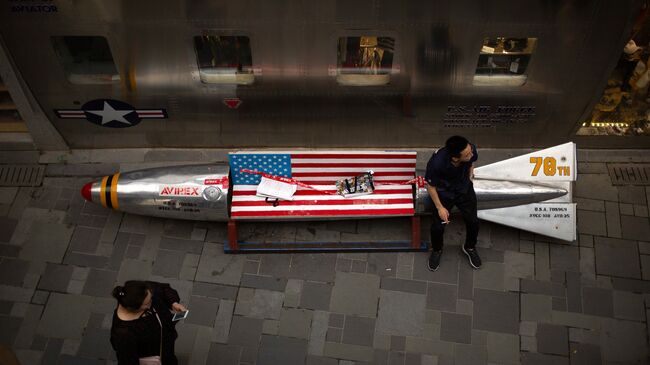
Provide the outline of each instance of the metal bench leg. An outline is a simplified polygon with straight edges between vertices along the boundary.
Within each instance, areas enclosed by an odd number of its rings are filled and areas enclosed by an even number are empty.
[[[237,252],[239,251],[238,242],[238,236],[236,222],[232,220],[228,220],[228,240],[230,248],[232,252]]]
[[[415,249],[419,249],[421,245],[421,220],[419,216],[412,216],[411,219],[412,237],[411,248]]]

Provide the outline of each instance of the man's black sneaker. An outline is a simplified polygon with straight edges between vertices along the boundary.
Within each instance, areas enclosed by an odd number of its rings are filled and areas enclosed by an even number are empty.
[[[439,268],[441,256],[442,256],[442,250],[438,251],[432,251],[428,261],[428,267],[430,271],[435,271]]]
[[[462,245],[462,250],[467,256],[470,264],[473,268],[477,269],[481,267],[482,263],[480,258],[478,254],[475,249],[468,249],[463,246]]]

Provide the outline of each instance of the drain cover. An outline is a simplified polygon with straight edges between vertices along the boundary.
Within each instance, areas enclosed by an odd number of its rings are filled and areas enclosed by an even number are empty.
[[[45,169],[45,166],[39,165],[0,165],[0,186],[39,186],[42,182]]]
[[[608,164],[608,170],[613,185],[650,185],[650,164],[630,163],[615,163],[613,164]]]

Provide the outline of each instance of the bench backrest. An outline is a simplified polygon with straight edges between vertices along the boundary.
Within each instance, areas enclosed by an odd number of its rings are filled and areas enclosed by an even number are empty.
[[[233,187],[231,219],[271,219],[314,218],[333,218],[410,216],[414,215],[412,185],[398,185],[414,178],[417,153],[410,151],[355,151],[242,151],[230,153],[229,157]],[[376,189],[373,194],[351,198],[334,195],[299,187],[292,201],[280,201],[276,207],[256,195],[256,189],[261,176],[241,172],[241,169],[255,170],[278,176],[290,177],[322,191],[335,192],[334,184],[338,180],[352,177],[373,170]]]

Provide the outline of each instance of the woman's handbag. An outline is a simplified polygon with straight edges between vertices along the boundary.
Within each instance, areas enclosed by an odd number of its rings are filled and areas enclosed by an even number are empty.
[[[162,335],[163,329],[162,324],[158,315],[156,311],[152,308],[153,311],[159,323],[161,331],[160,332],[160,355],[156,356],[150,356],[142,358],[139,358],[139,364],[142,365],[162,365],[161,359],[162,351]]]

